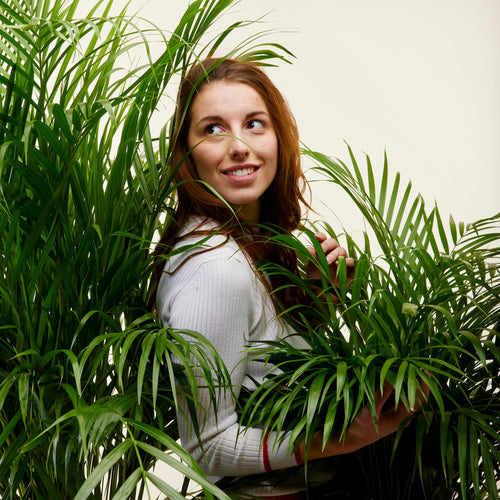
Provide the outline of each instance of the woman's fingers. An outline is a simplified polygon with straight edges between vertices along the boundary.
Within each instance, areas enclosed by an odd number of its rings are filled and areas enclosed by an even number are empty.
[[[417,396],[413,406],[406,407],[401,400],[396,409],[395,393],[394,388],[386,381],[384,381],[383,390],[383,396],[379,391],[375,396],[376,411],[377,421],[390,426],[394,423],[402,423],[406,418],[409,421],[405,424],[409,426],[410,420],[408,417],[411,417],[416,413],[420,411],[428,399],[429,393],[429,389],[425,383],[421,382],[417,388]]]
[[[337,264],[340,258],[347,258],[347,251],[342,247],[337,247],[335,248],[330,250],[326,250],[325,253],[326,258],[329,265]]]
[[[327,237],[324,233],[320,232],[318,232],[314,234],[314,236],[318,241],[321,245],[324,251],[326,251],[325,250],[322,243],[327,239]],[[307,247],[310,253],[315,257],[317,257],[317,253],[315,248],[311,246]],[[337,245],[338,247],[338,242]]]
[[[322,250],[324,251],[327,261],[329,265],[336,264],[338,263],[339,258],[345,258],[347,267],[352,269],[355,265],[355,259],[349,257],[346,249],[340,246],[337,240],[333,238],[329,238],[323,233],[316,233],[315,236],[321,244]],[[316,256],[316,253],[313,254]]]
[[[327,239],[327,235],[325,233],[321,232],[316,232],[314,235],[314,236],[320,243]]]
[[[356,262],[354,258],[349,258],[347,251],[344,247],[341,247],[336,239],[328,237],[324,232],[318,232],[314,234],[314,236],[320,244],[322,250],[326,258],[327,263],[330,268],[332,281],[336,286],[338,285],[337,276],[337,268],[340,259],[345,259],[348,281],[351,281],[354,275]],[[312,261],[308,263],[307,274],[308,278],[313,279],[320,279],[320,272]],[[307,247],[309,251],[314,258],[317,258],[317,250],[313,247]]]
[[[318,232],[313,235],[320,244],[330,270],[330,279],[334,286],[339,286],[339,281],[337,275],[339,262],[340,258],[345,260],[348,283],[353,279],[355,271],[355,259],[349,258],[345,248],[341,247],[336,239],[328,237],[325,233]],[[311,261],[307,264],[306,274],[309,279],[321,279],[321,272],[315,262]],[[313,258],[317,258],[317,250],[313,247],[307,247]],[[341,300],[334,294],[330,294],[334,302],[338,302]]]
[[[337,263],[339,257],[347,257],[347,252],[344,248],[339,246],[339,244],[337,240],[333,238],[327,237],[327,235],[321,232],[317,232],[314,236],[320,243],[323,251],[327,259],[328,264],[331,265]],[[317,256],[315,249],[312,255]]]

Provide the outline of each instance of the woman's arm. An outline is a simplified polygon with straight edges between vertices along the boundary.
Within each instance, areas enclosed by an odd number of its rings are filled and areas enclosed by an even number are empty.
[[[401,401],[397,408],[391,405],[388,409],[383,407],[394,393],[394,388],[385,382],[383,395],[378,389],[375,396],[375,405],[377,426],[375,426],[369,407],[365,406],[357,416],[353,423],[346,431],[345,435],[341,440],[338,436],[331,438],[323,448],[323,436],[319,431],[314,434],[307,451],[307,459],[310,460],[351,453],[375,442],[397,431],[402,423],[416,412],[420,410],[427,399],[428,391],[426,387],[419,390],[415,408],[407,410]],[[299,447],[300,455],[303,461],[306,456],[306,444],[304,440]]]

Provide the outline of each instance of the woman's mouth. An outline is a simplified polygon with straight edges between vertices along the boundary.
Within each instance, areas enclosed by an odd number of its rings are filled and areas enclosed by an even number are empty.
[[[224,175],[241,177],[249,175],[258,169],[255,167],[245,167],[243,168],[235,169],[224,172]]]
[[[229,182],[236,184],[240,184],[245,185],[253,182],[256,178],[259,170],[259,166],[255,165],[238,165],[240,166],[235,166],[223,172]]]

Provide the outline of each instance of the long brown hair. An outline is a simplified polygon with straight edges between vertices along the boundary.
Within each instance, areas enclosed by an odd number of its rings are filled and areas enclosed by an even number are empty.
[[[243,83],[253,88],[263,100],[271,117],[278,142],[277,172],[273,181],[262,197],[260,223],[269,225],[284,233],[297,229],[301,219],[301,204],[310,208],[303,195],[307,185],[302,171],[298,130],[296,122],[285,99],[263,70],[251,63],[228,58],[210,58],[194,65],[187,74],[180,85],[168,168],[174,175],[177,195],[176,208],[155,250],[155,255],[158,259],[154,274],[155,290],[161,274],[163,260],[159,256],[167,254],[179,238],[179,233],[190,214],[202,215],[220,222],[223,233],[233,237],[252,261],[264,259],[283,265],[292,272],[297,273],[297,257],[291,249],[268,243],[270,232],[262,229],[257,233],[238,223],[230,207],[199,182],[189,182],[199,179],[188,147],[187,140],[191,117],[191,105],[202,88],[214,81],[227,81]],[[297,300],[292,291],[286,288],[278,292],[279,299],[286,305],[293,305]],[[280,278],[276,277],[272,279],[272,289],[281,288]]]

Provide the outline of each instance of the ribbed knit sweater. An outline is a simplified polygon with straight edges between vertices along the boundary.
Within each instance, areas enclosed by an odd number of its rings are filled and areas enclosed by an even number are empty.
[[[233,239],[221,234],[215,234],[206,241],[172,256],[167,262],[159,284],[157,295],[157,310],[162,324],[178,329],[194,330],[201,333],[212,343],[224,362],[230,374],[234,392],[237,397],[242,386],[251,390],[255,388],[254,380],[259,384],[270,367],[259,361],[248,359],[245,351],[249,345],[256,346],[255,342],[273,340],[290,333],[282,321],[277,319],[275,309],[266,289],[238,245]],[[267,445],[264,450],[262,430],[257,428],[247,428],[243,433],[239,426],[234,399],[227,393],[222,393],[217,399],[217,416],[211,406],[209,391],[201,387],[197,392],[200,406],[196,412],[201,431],[202,449],[192,427],[186,398],[179,396],[178,422],[182,446],[200,463],[212,481],[224,476],[240,476],[291,467],[297,465],[295,456],[287,451],[289,440],[285,439],[281,446],[274,445],[278,436],[274,433],[268,434]],[[189,236],[181,240],[174,250],[200,242],[205,236]],[[200,218],[191,218],[184,232],[188,233],[201,222]],[[215,222],[206,222],[202,228],[216,231],[218,227]]]

